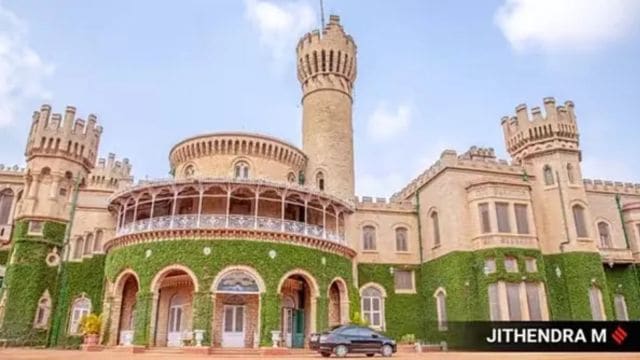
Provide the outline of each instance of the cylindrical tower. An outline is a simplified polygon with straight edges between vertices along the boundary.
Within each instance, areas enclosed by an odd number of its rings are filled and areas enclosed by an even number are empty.
[[[317,30],[304,36],[299,42],[297,48],[297,74],[302,87],[303,123],[303,150],[308,157],[305,179],[306,183],[341,198],[351,200],[354,196],[354,172],[352,110],[352,92],[356,74],[356,45],[351,36],[347,35],[340,24],[338,16],[332,15],[321,34]]]
[[[73,183],[76,176],[85,179],[95,165],[102,128],[98,126],[96,116],[92,114],[88,115],[87,121],[75,117],[76,108],[69,106],[65,109],[64,120],[61,114],[52,114],[50,105],[42,105],[40,111],[34,111],[32,125],[25,152],[27,166],[26,181],[24,195],[16,216],[17,220],[28,218],[33,219],[61,221],[68,221],[68,215]]]

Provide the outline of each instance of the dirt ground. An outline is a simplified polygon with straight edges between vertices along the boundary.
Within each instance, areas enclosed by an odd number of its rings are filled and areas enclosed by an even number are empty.
[[[244,358],[267,359],[323,359],[320,355],[312,353],[304,353],[287,356],[268,356],[224,355],[219,354],[206,356],[176,353],[149,352],[141,354],[135,354],[106,350],[99,352],[88,352],[68,350],[7,349],[0,349],[0,359],[66,360],[85,359],[107,360],[116,359],[120,360],[127,359],[143,360],[148,359],[231,359],[235,360]],[[489,353],[439,352],[437,353],[399,353],[394,355],[393,359],[458,360],[496,360],[497,358],[513,360],[586,360],[595,359],[640,360],[640,353]],[[364,356],[354,356],[348,358],[367,358]]]

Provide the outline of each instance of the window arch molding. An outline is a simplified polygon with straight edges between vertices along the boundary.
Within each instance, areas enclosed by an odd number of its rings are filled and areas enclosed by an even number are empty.
[[[214,293],[219,291],[218,289],[220,284],[227,276],[237,272],[243,273],[251,277],[256,284],[258,288],[258,293],[264,293],[266,290],[265,284],[262,278],[258,272],[254,268],[246,266],[238,265],[229,266],[220,271],[213,280],[210,291]]]
[[[403,222],[399,222],[392,225],[391,229],[394,237],[395,251],[400,251],[404,252],[409,251],[409,239],[411,231],[411,226],[408,224]],[[399,234],[403,229],[405,233],[404,236],[404,249],[400,249],[399,245],[402,245],[398,242],[402,239],[398,239]]]
[[[319,168],[314,171],[313,179],[315,187],[322,191],[326,191],[326,185],[328,176],[327,175],[328,173],[326,169],[323,168]]]
[[[183,176],[187,178],[194,177],[198,170],[198,168],[195,163],[191,161],[191,162],[186,163],[182,168],[182,172]]]
[[[245,179],[250,177],[252,172],[255,168],[254,163],[248,157],[244,156],[239,156],[234,158],[232,162],[231,173],[232,171],[232,178],[236,179],[238,178]]]
[[[39,299],[38,302],[36,313],[34,318],[33,327],[36,328],[44,329],[48,328],[49,320],[50,319],[52,302],[48,289],[45,290]]]
[[[429,208],[427,214],[427,218],[426,220],[428,228],[430,229],[428,233],[430,235],[432,242],[432,248],[441,247],[441,235],[440,216],[440,212],[438,208],[434,206]]]
[[[590,236],[590,232],[588,224],[589,213],[587,204],[583,201],[579,200],[575,200],[570,203],[571,214],[574,224],[574,230],[578,238],[587,238]]]
[[[377,245],[378,241],[377,240],[379,232],[380,227],[376,222],[367,220],[359,223],[358,227],[360,236],[359,236],[361,248],[366,251],[377,251],[378,249]]]
[[[447,295],[446,290],[442,287],[438,287],[435,291],[433,295],[436,301],[436,311],[438,328],[441,332],[447,330],[448,317],[446,307],[446,301]]]
[[[361,300],[360,305],[361,314],[363,319],[368,321],[371,327],[383,329],[385,328],[385,301],[387,294],[383,286],[377,283],[369,282],[360,287],[359,291]],[[372,292],[376,295],[366,294],[369,292]]]
[[[602,217],[598,217],[594,222],[595,234],[597,234],[597,238],[599,247],[605,248],[609,248],[613,247],[613,236],[612,231],[613,227],[610,221],[606,218]]]

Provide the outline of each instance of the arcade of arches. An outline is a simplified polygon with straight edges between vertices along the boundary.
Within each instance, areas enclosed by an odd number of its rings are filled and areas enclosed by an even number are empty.
[[[259,273],[248,266],[229,266],[220,271],[213,281],[209,290],[213,309],[207,331],[211,334],[211,343],[214,347],[237,348],[254,348],[260,345],[263,304],[261,294],[272,291],[277,293],[279,302],[280,347],[303,348],[310,333],[315,332],[318,309],[317,300],[321,292],[314,277],[303,270],[292,270],[281,277],[277,289],[267,289]],[[177,265],[167,267],[156,274],[151,282],[149,297],[151,301],[149,318],[139,313],[137,303],[145,291],[140,285],[138,275],[130,269],[123,271],[111,286],[112,301],[109,307],[110,333],[107,343],[111,345],[132,345],[136,329],[148,329],[149,346],[178,347],[187,342],[194,342],[195,321],[194,298],[198,290],[198,280],[193,272],[187,267]],[[348,322],[349,304],[346,282],[340,278],[335,278],[326,290],[328,322],[330,326]],[[141,326],[135,322],[145,321],[149,319],[147,326]]]

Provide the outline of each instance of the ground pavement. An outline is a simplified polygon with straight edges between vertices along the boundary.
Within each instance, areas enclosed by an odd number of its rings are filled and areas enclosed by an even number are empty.
[[[140,360],[153,359],[206,359],[210,360],[217,359],[223,360],[256,359],[323,359],[320,355],[309,352],[286,356],[281,356],[211,355],[207,356],[175,353],[151,352],[140,354],[133,354],[107,350],[99,352],[88,352],[69,350],[51,350],[6,348],[0,350],[0,359],[5,360],[14,359],[45,360],[70,360],[81,359],[110,360],[115,359],[119,360],[130,359]],[[432,353],[403,353],[395,354],[393,359],[456,360],[494,360],[498,358],[514,360],[589,360],[593,359],[640,360],[640,353],[476,353],[454,352],[436,352]],[[348,358],[367,358],[363,356],[353,355]]]

